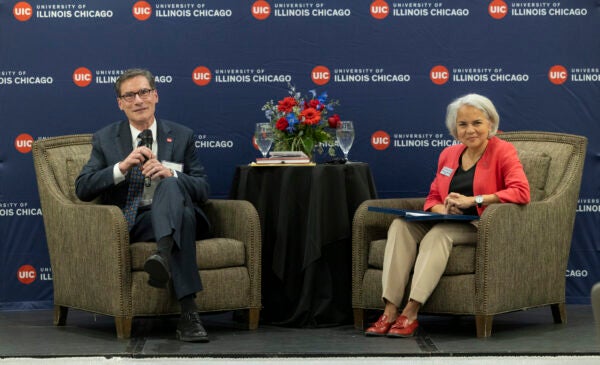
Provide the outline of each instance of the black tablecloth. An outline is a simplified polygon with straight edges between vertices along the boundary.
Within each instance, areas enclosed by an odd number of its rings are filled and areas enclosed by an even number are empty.
[[[350,323],[352,318],[351,299],[351,229],[353,216],[356,209],[364,200],[376,198],[375,186],[368,163],[350,163],[341,165],[291,166],[285,167],[237,166],[229,198],[250,201],[256,208],[260,217],[263,243],[262,250],[262,295],[263,309],[261,313],[261,321],[274,324],[299,327],[323,326]]]

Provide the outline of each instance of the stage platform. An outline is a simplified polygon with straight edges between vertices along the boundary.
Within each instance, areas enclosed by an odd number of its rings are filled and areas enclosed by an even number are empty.
[[[244,330],[234,319],[231,312],[202,315],[211,339],[209,343],[185,343],[176,340],[174,335],[177,318],[140,318],[134,320],[132,338],[127,340],[117,339],[112,318],[70,309],[66,327],[55,327],[52,322],[53,312],[48,310],[10,312],[0,312],[0,362],[22,358],[59,358],[90,357],[138,359],[149,358],[227,358],[235,359],[283,358],[375,358],[386,359],[439,357],[450,359],[460,357],[478,358],[493,357],[555,357],[566,356],[570,358],[597,359],[600,365],[600,336],[597,332],[591,306],[570,304],[567,308],[568,323],[564,325],[553,324],[550,307],[546,307],[499,315],[495,318],[491,338],[479,339],[475,338],[475,326],[473,317],[420,316],[421,330],[416,337],[404,339],[376,338],[366,337],[350,325],[322,328],[290,328],[262,325],[255,331]]]

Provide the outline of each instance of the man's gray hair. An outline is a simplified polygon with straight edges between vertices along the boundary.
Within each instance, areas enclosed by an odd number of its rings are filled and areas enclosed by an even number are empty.
[[[133,68],[125,71],[119,77],[116,81],[114,87],[118,98],[122,95],[120,91],[122,83],[127,80],[139,76],[144,76],[148,81],[151,89],[156,89],[155,81],[155,77],[150,71],[146,69],[137,68]]]

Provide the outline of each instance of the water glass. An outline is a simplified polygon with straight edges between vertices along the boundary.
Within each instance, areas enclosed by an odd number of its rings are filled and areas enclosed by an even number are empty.
[[[337,142],[340,148],[344,154],[344,158],[348,161],[348,153],[352,146],[355,137],[355,133],[352,121],[341,121],[339,126],[336,129],[336,136]]]
[[[256,127],[254,136],[255,138],[255,142],[263,156],[265,159],[267,155],[272,145],[274,137],[273,128],[270,123],[256,123]]]

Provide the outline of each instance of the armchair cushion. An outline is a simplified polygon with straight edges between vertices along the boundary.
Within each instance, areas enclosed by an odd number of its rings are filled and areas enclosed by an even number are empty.
[[[545,191],[549,168],[551,160],[551,158],[547,153],[525,150],[520,150],[518,154],[529,182],[530,186],[531,201],[539,201],[544,199],[546,195],[546,191]]]
[[[207,270],[243,266],[246,264],[245,247],[244,243],[234,239],[224,238],[213,238],[199,241],[196,246],[196,260],[200,270]],[[130,245],[131,252],[132,268],[133,271],[142,271],[145,261],[150,255],[156,251],[156,244],[152,242],[137,242]]]

